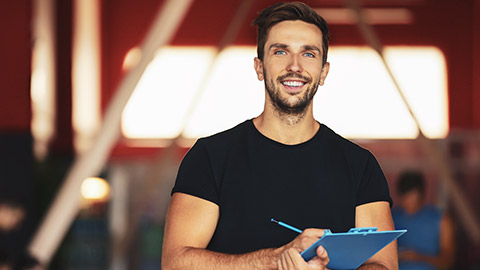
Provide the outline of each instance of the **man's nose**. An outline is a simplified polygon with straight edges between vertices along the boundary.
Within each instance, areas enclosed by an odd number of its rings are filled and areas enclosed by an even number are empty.
[[[300,73],[303,71],[302,64],[301,66],[300,60],[297,55],[292,55],[290,59],[290,61],[287,67],[287,71],[291,72],[295,72]]]

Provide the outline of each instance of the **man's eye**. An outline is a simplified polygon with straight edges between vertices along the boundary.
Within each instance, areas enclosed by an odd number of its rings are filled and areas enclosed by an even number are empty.
[[[316,56],[312,53],[307,52],[307,53],[304,54],[306,57],[313,58]]]
[[[287,53],[285,51],[279,50],[277,51],[275,51],[274,54],[277,55],[284,55]]]

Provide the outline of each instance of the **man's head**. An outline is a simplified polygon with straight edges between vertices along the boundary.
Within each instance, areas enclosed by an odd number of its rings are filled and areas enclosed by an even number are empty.
[[[328,31],[325,21],[314,11],[303,3],[294,2],[277,4],[260,12],[259,16],[253,23],[258,26],[258,56],[255,60],[255,68],[258,79],[265,81],[266,97],[266,108],[272,108],[280,116],[295,116],[295,118],[289,118],[289,123],[294,123],[303,118],[307,112],[312,113],[312,101],[319,85],[323,85],[329,70],[329,63],[325,61],[328,48]]]
[[[406,171],[400,175],[397,184],[397,192],[399,196],[400,200],[400,204],[404,209],[408,213],[415,213],[422,206],[424,202],[425,192],[425,186],[424,177],[422,173],[418,171]]]
[[[257,27],[257,57],[263,61],[265,50],[265,44],[268,38],[268,34],[271,27],[283,21],[293,21],[297,20],[312,24],[318,27],[322,34],[322,66],[327,62],[328,44],[330,38],[327,24],[324,19],[308,6],[306,4],[299,2],[290,2],[288,3],[279,3],[271,6],[261,11],[260,12],[258,17],[254,20],[252,24]]]

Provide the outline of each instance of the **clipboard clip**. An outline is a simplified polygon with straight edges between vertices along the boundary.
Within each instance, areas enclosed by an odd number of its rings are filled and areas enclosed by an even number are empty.
[[[376,227],[365,227],[363,228],[352,228],[347,232],[349,233],[353,233],[353,234],[357,233],[364,234],[364,235],[372,232],[376,232],[378,228]]]

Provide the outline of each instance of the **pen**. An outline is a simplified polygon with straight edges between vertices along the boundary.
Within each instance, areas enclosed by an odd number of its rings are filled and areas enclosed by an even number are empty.
[[[289,225],[280,221],[274,220],[276,219],[271,218],[271,222],[277,223],[279,225],[294,231],[298,233],[302,233],[302,230],[299,229]]]

